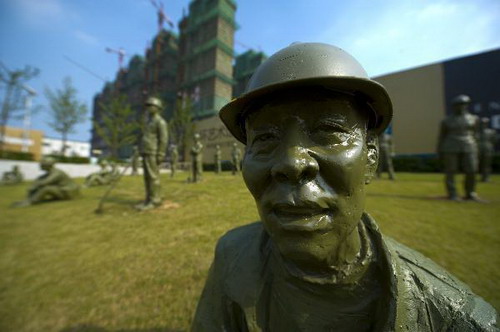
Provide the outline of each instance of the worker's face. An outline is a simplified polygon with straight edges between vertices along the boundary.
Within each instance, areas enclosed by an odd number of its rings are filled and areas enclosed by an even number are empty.
[[[469,104],[467,103],[459,103],[461,104],[456,104],[453,106],[454,112],[455,114],[460,115],[464,114],[468,112]]]
[[[156,106],[149,104],[146,105],[146,110],[149,115],[152,115],[157,113],[158,112],[158,108]]]
[[[243,163],[243,176],[247,186],[254,197],[265,228],[283,256],[303,265],[328,263],[332,255],[332,248],[337,248],[357,226],[364,210],[365,194],[365,184],[375,171],[377,160],[377,144],[367,144],[366,131],[366,116],[353,99],[347,96],[321,97],[300,94],[289,98],[277,98],[253,111],[246,120],[247,146]]]

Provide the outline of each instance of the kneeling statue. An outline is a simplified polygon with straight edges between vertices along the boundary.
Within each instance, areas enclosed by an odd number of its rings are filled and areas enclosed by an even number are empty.
[[[47,172],[36,179],[28,191],[27,199],[20,202],[14,203],[13,207],[22,207],[48,201],[73,199],[80,193],[80,186],[77,184],[63,171],[54,167],[55,161],[52,157],[44,157],[40,163],[40,168]]]

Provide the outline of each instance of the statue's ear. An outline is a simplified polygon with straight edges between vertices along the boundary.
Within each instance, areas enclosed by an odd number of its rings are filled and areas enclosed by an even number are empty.
[[[365,175],[365,184],[369,184],[371,180],[375,174],[378,166],[379,152],[378,137],[375,133],[368,131],[366,136],[367,154],[366,166]]]

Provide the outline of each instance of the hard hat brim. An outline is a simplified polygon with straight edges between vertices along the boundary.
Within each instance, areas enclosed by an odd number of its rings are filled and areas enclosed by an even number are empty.
[[[222,121],[234,137],[239,141],[246,145],[246,134],[245,136],[242,114],[250,103],[276,92],[292,88],[308,87],[319,86],[339,92],[343,92],[357,96],[364,96],[365,102],[374,110],[376,117],[376,122],[369,128],[378,134],[383,132],[392,120],[392,102],[387,92],[383,86],[377,82],[372,80],[356,77],[336,77],[327,76],[321,77],[298,79],[271,84],[244,94],[225,105],[220,111],[219,115]]]

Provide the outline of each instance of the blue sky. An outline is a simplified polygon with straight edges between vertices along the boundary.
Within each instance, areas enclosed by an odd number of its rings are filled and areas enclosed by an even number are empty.
[[[236,42],[235,50],[240,53],[246,50],[241,44],[261,50],[269,55],[295,41],[313,41],[330,43],[345,49],[361,62],[370,75],[374,76],[402,70],[455,57],[476,53],[500,47],[500,0],[494,0],[246,0],[237,0],[236,20],[240,26],[235,35]],[[0,60],[11,69],[21,68],[28,64],[40,68],[42,74],[28,83],[40,93],[34,103],[46,107],[47,102],[43,94],[44,87],[59,88],[65,76],[70,76],[79,92],[79,98],[88,104],[90,118],[93,96],[102,89],[103,82],[65,59],[65,55],[88,68],[99,76],[109,80],[113,79],[118,68],[117,57],[105,52],[105,47],[124,48],[128,54],[143,54],[147,44],[157,31],[156,12],[148,0],[0,0]],[[181,17],[183,9],[188,7],[189,0],[163,1],[166,12],[176,24]],[[55,137],[59,136],[48,127],[46,113],[42,110],[34,118],[32,128],[43,130],[47,136]],[[69,139],[90,140],[90,119],[79,126]],[[20,126],[19,121],[10,124]]]

